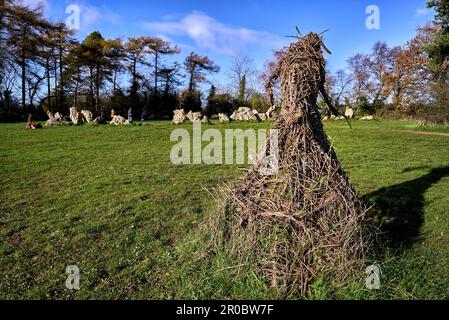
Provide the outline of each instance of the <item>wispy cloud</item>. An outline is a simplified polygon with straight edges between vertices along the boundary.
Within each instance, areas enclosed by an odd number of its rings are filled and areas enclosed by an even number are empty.
[[[89,4],[84,1],[73,2],[66,0],[66,5],[74,6],[79,9],[80,19],[80,29],[83,31],[88,31],[94,27],[100,27],[104,24],[118,24],[123,21],[123,16],[113,11],[108,7],[106,5],[96,6]],[[38,0],[26,0],[29,1],[40,1]]]
[[[235,56],[249,46],[255,46],[272,49],[277,49],[286,44],[285,40],[280,37],[270,33],[241,27],[237,27],[225,24],[206,14],[198,11],[195,11],[191,13],[180,17],[176,21],[169,16],[158,22],[145,22],[143,27],[147,30],[169,35],[182,35],[187,36],[193,40],[200,49],[209,49],[217,53],[222,53]]]
[[[118,14],[112,11],[108,7],[104,6],[98,7],[89,5],[81,4],[80,6],[81,28],[84,29],[89,28],[95,25],[99,25],[103,23],[118,24],[123,18]]]
[[[427,8],[420,8],[416,9],[416,16],[425,16],[431,13],[432,11],[431,9]]]

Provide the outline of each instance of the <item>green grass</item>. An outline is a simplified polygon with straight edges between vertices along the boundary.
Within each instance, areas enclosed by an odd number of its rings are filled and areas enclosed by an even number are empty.
[[[24,130],[24,124],[0,124],[0,299],[171,299],[178,298],[201,299],[223,299],[282,298],[277,292],[267,286],[254,270],[246,266],[238,267],[224,251],[211,258],[199,258],[208,242],[206,222],[214,207],[214,200],[208,192],[224,182],[235,180],[241,173],[241,166],[175,166],[170,163],[170,133],[175,127],[166,122],[149,122],[142,126],[112,127],[108,125],[52,128],[34,131]],[[382,267],[381,289],[373,292],[364,288],[365,270],[360,270],[341,287],[335,286],[330,275],[324,275],[315,283],[306,299],[449,299],[449,291],[449,136],[425,135],[421,131],[449,132],[448,128],[419,126],[411,122],[353,122],[354,129],[350,130],[344,121],[328,121],[325,127],[356,189],[364,199],[374,204],[373,213],[376,217],[390,221],[384,229],[391,232],[373,259]],[[65,288],[65,268],[73,263],[81,269],[81,290],[72,293]],[[266,124],[249,124],[213,125],[212,128],[266,128]]]

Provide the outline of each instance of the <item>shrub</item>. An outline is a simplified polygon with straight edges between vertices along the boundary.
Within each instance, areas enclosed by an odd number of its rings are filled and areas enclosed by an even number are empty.
[[[234,108],[233,99],[231,95],[227,93],[223,93],[225,94],[216,94],[211,97],[209,97],[206,112],[209,117],[215,114],[222,113],[230,114],[233,112]]]
[[[186,112],[191,111],[195,112],[202,111],[201,92],[196,90],[191,90],[193,91],[186,90],[181,93],[180,100],[180,104],[181,106]]]

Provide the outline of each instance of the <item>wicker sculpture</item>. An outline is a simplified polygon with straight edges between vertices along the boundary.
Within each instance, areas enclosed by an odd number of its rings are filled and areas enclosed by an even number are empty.
[[[279,139],[279,173],[274,176],[261,175],[259,171],[260,163],[255,164],[238,182],[227,190],[224,211],[215,239],[221,239],[220,243],[243,263],[253,262],[267,280],[274,286],[290,293],[304,294],[317,276],[330,271],[337,280],[343,280],[354,265],[363,260],[368,244],[365,235],[366,207],[362,204],[348,180],[324,131],[317,105],[317,100],[319,92],[330,106],[330,100],[324,90],[325,64],[322,49],[327,50],[318,34],[310,33],[291,45],[281,58],[277,70],[270,80],[270,84],[279,77],[282,93],[282,102],[280,114],[273,128],[278,130]],[[268,144],[265,151],[270,152]]]

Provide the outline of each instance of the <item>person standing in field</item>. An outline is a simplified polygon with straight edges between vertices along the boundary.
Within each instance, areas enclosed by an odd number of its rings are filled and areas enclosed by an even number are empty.
[[[132,120],[132,108],[129,108],[128,113],[128,121],[131,122],[132,122],[133,118]]]
[[[145,121],[146,120],[149,118],[149,112],[147,107],[144,107],[141,117],[141,121]]]

